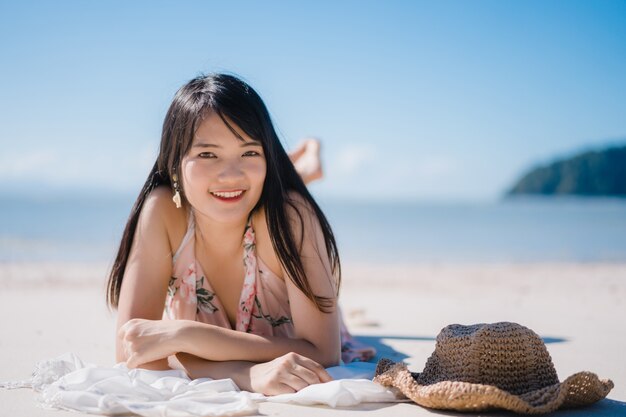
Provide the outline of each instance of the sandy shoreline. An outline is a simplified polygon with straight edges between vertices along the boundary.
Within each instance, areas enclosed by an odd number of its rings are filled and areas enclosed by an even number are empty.
[[[560,415],[585,415],[592,411],[597,415],[626,415],[626,335],[623,319],[626,308],[626,264],[594,263],[571,263],[531,264],[436,264],[386,265],[345,264],[341,297],[342,307],[352,332],[367,342],[375,344],[384,356],[405,360],[412,371],[420,371],[434,349],[434,339],[443,326],[453,323],[471,324],[481,322],[514,321],[533,329],[545,340],[561,380],[578,371],[587,370],[614,381],[615,387],[604,401],[591,408],[556,413]],[[114,348],[115,314],[107,311],[104,300],[107,264],[73,263],[23,263],[19,264],[0,264],[0,279],[3,289],[0,295],[1,339],[0,380],[28,378],[37,361],[55,357],[65,352],[74,352],[85,361],[105,366],[114,364]],[[427,415],[433,412],[411,404],[367,404],[351,409],[332,410],[324,407],[308,407],[270,403],[261,405],[261,414],[314,416],[365,413],[373,415]],[[60,413],[35,408],[35,395],[29,390],[0,391],[3,406],[0,415],[18,415],[47,416]]]

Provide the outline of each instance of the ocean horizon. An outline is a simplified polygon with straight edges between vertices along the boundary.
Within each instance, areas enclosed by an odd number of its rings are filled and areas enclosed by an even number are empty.
[[[361,201],[319,197],[318,201],[333,228],[343,262],[405,263],[422,262],[452,263],[493,262],[626,262],[626,199],[613,198],[543,197],[517,197],[475,202],[427,201]],[[0,198],[0,262],[58,261],[99,262],[112,262],[135,196],[113,193],[108,195],[86,193],[70,195],[59,194],[34,197],[17,195]]]

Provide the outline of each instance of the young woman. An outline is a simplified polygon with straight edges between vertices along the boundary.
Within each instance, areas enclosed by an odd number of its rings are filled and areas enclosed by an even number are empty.
[[[323,368],[356,359],[367,360],[374,355],[373,349],[356,344],[343,325],[337,303],[340,280],[340,262],[333,233],[324,215],[308,191],[294,164],[299,166],[305,180],[317,179],[321,173],[309,159],[305,148],[299,149],[290,158],[281,145],[262,100],[250,86],[232,75],[215,74],[192,79],[177,92],[165,118],[159,155],[131,212],[108,283],[107,302],[118,310],[116,353],[117,362],[125,362],[129,368],[164,369],[181,368],[191,377],[232,378],[240,388],[270,395],[295,391],[330,378]]]

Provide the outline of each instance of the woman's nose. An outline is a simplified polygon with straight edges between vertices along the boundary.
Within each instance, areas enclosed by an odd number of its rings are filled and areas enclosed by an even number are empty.
[[[239,163],[234,161],[232,162],[228,162],[224,163],[218,175],[218,180],[222,182],[233,181],[238,180],[244,177],[243,171]]]

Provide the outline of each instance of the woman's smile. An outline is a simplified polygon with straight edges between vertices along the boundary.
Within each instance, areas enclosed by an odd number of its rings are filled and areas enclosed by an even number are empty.
[[[234,190],[232,191],[211,191],[210,194],[217,199],[224,202],[232,203],[240,201],[243,197],[246,190]]]

